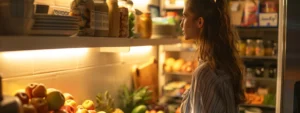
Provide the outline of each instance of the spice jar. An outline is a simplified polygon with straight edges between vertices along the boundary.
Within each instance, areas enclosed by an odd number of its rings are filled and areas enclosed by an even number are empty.
[[[253,40],[249,39],[245,41],[247,42],[246,46],[246,54],[244,55],[249,56],[253,56],[255,53],[255,46]]]
[[[265,51],[264,48],[263,40],[258,40],[256,41],[255,54],[257,56],[264,56]]]
[[[109,24],[108,11],[108,7],[106,1],[107,0],[96,0],[94,1],[95,9],[95,10],[90,13],[93,15],[94,19],[95,20],[91,21],[91,28],[95,30],[94,36],[99,37],[107,37],[109,33]]]
[[[246,45],[245,41],[241,40],[239,40],[238,46],[239,52],[240,57],[241,56],[245,56],[246,52]]]
[[[120,12],[118,4],[118,1],[116,0],[107,0],[107,3],[109,11],[109,36],[112,37],[119,37],[120,27]]]
[[[270,78],[275,78],[277,74],[277,70],[276,65],[270,65],[269,69],[269,73],[268,74]]]
[[[272,56],[273,51],[273,47],[272,40],[271,42],[270,40],[266,42],[265,51],[265,55],[268,56]]]
[[[120,28],[119,37],[129,37],[129,11],[126,5],[127,4],[125,0],[123,0],[119,1],[120,19]]]
[[[141,38],[147,38],[147,39],[151,38],[152,30],[152,25],[151,14],[149,13],[145,13],[140,16],[139,25],[139,30],[138,28]]]

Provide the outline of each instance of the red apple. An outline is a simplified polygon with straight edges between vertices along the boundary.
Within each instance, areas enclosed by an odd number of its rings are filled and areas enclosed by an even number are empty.
[[[46,93],[47,93],[46,87],[42,84],[38,84],[32,91],[32,97],[37,98],[41,98],[46,97]]]
[[[24,104],[23,107],[23,112],[26,113],[37,113],[37,112],[34,106],[30,104]]]
[[[63,110],[67,112],[68,113],[75,113],[77,111],[74,107],[69,105],[66,105],[62,107],[61,110]]]
[[[25,91],[29,97],[30,98],[34,97],[32,95],[33,88],[34,89],[37,85],[37,83],[32,83],[28,85],[25,89]]]
[[[75,110],[76,112],[77,108],[77,103],[73,100],[66,100],[64,105],[66,106],[67,105],[72,106]],[[82,106],[82,108],[83,108],[83,107]]]
[[[30,102],[30,104],[32,104],[34,106],[38,113],[47,113],[49,109],[48,108],[48,104],[46,100],[42,98],[32,98]]]
[[[66,100],[74,100],[74,98],[71,94],[67,93],[65,93],[63,94]]]
[[[28,104],[29,102],[29,96],[24,92],[19,92],[14,95],[19,98],[22,104]]]
[[[61,110],[57,110],[52,113],[69,113],[67,111]],[[45,111],[45,113],[46,113],[46,112]]]
[[[92,100],[85,100],[82,105],[83,107],[84,108],[88,110],[95,110],[94,104]]]

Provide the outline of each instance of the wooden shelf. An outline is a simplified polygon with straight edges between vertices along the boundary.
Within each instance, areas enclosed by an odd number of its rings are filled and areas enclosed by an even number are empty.
[[[139,46],[156,45],[160,45],[173,44],[180,43],[180,40],[176,39],[134,39],[124,38],[100,37],[102,38],[94,37],[67,37],[47,36],[0,36],[0,51],[10,51],[31,50],[51,49],[68,48],[76,48],[97,47],[118,47]]]
[[[278,32],[278,27],[243,27],[237,26],[236,28],[240,31],[267,31]]]
[[[165,75],[174,75],[187,76],[192,76],[192,73],[188,73],[180,72],[172,72],[170,73],[165,73]]]
[[[277,60],[277,57],[275,56],[241,56],[241,58],[246,59],[255,59],[268,60]]]
[[[275,78],[271,78],[259,77],[255,77],[254,80],[261,81],[269,81],[276,82],[276,79]]]
[[[240,104],[240,107],[257,107],[262,108],[275,109],[275,106],[267,105],[261,105],[247,104]]]

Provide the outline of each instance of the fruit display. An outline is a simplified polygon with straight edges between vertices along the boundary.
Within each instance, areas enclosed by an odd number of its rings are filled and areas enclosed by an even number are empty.
[[[165,95],[172,97],[181,97],[184,92],[190,88],[190,84],[186,82],[182,81],[174,81],[176,82],[171,82],[164,86],[164,91]]]
[[[94,102],[91,100],[86,100],[80,105],[78,105],[74,98],[71,94],[67,93],[63,93],[60,91],[56,89],[52,88],[46,88],[46,86],[42,84],[36,83],[32,83],[27,86],[26,86],[24,90],[19,90],[15,93],[15,97],[17,97],[20,101],[22,103],[23,111],[22,113],[124,113],[122,110],[114,107],[105,107],[108,108],[113,108],[109,110],[111,111],[98,110],[98,112],[96,111]],[[113,106],[113,99],[111,99],[111,96],[107,93],[108,96],[111,104],[108,105]],[[104,101],[100,101],[101,104]]]
[[[246,100],[246,104],[262,105],[272,105],[274,106],[276,102],[276,98],[274,94],[258,95],[260,94],[254,93],[245,93]]]
[[[186,61],[183,59],[179,59],[175,60],[174,58],[167,58],[164,65],[164,71],[167,73],[176,72],[191,73],[196,69],[198,65],[198,61]]]

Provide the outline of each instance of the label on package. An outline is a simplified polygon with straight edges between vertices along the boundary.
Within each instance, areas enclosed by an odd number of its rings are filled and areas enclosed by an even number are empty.
[[[96,12],[92,13],[94,20],[90,22],[94,24],[92,26],[91,25],[92,29],[99,30],[109,30],[109,22],[108,13],[106,12],[94,11]]]

